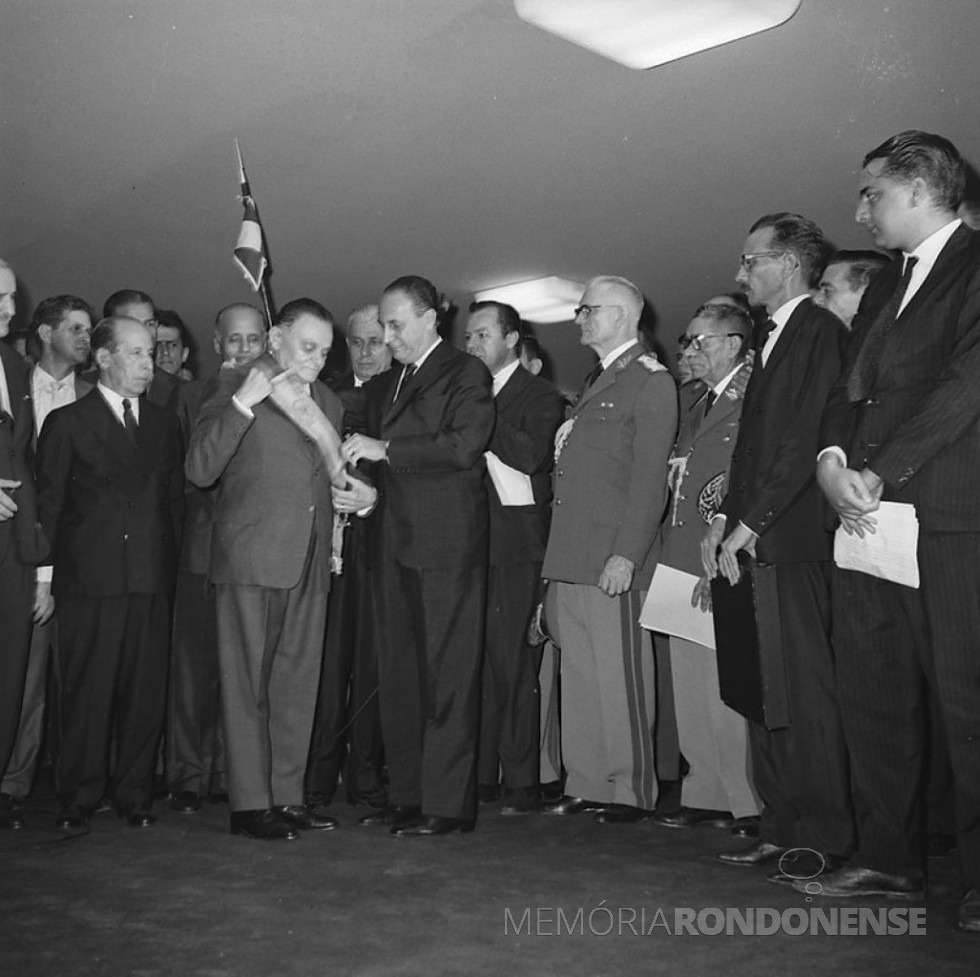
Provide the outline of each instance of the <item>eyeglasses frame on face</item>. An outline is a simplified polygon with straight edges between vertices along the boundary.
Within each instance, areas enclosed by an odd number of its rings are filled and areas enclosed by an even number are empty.
[[[775,251],[763,251],[745,254],[740,255],[739,262],[741,268],[747,272],[752,270],[755,261],[760,258],[767,257],[780,257],[788,253],[787,249]]]
[[[737,337],[741,339],[744,338],[741,333],[729,333],[725,334],[700,334],[696,336],[689,337],[685,334],[677,338],[682,352],[686,352],[689,347],[693,347],[695,352],[700,352],[706,340],[713,339],[732,338]]]
[[[614,308],[622,310],[624,306],[613,304],[592,304],[582,304],[574,309],[574,319],[577,320],[581,317],[588,321],[596,310],[604,308]]]

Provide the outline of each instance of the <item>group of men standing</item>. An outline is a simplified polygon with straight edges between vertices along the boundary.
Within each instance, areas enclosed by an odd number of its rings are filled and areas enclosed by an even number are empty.
[[[964,163],[947,139],[912,130],[889,139],[865,157],[857,216],[880,247],[903,253],[885,267],[877,253],[840,252],[829,261],[821,229],[799,214],[769,213],[750,227],[735,279],[764,324],[724,297],[699,307],[681,342],[696,382],[678,397],[671,377],[638,339],[643,297],[628,280],[603,275],[588,282],[575,321],[599,360],[567,416],[558,393],[519,365],[520,318],[499,303],[475,303],[466,326],[467,355],[439,338],[440,295],[425,278],[400,277],[348,324],[355,377],[336,394],[317,380],[334,337],[331,313],[308,298],[287,304],[265,338],[244,306],[222,310],[214,339],[225,367],[202,385],[174,390],[152,370],[154,306],[140,293],[126,293],[90,332],[99,389],[75,400],[56,386],[72,372],[69,327],[91,311],[67,306],[37,326],[62,407],[44,420],[33,479],[31,391],[21,363],[0,343],[0,571],[4,629],[18,649],[1,660],[0,765],[7,767],[21,718],[31,636],[56,612],[56,779],[63,826],[83,825],[110,784],[119,815],[146,826],[164,705],[170,596],[181,557],[170,712],[177,785],[189,812],[210,789],[221,713],[232,832],[274,841],[337,825],[326,812],[343,760],[336,744],[349,724],[348,797],[375,808],[360,821],[408,837],[472,830],[479,779],[504,773],[504,813],[594,814],[604,824],[646,818],[656,805],[654,654],[637,616],[658,564],[703,573],[691,601],[708,609],[712,590],[740,581],[746,554],[775,574],[790,724],[777,730],[746,722],[722,702],[715,659],[696,642],[672,640],[669,653],[681,750],[692,764],[680,813],[659,820],[678,829],[762,812],[750,847],[717,854],[729,865],[769,865],[771,881],[802,888],[819,873],[822,895],[915,898],[924,892],[922,790],[931,735],[944,734],[955,787],[957,841],[966,889],[958,924],[980,932],[980,689],[974,645],[980,632],[980,510],[972,492],[980,417],[980,242],[955,214],[964,194]],[[921,528],[917,590],[832,565],[832,527],[868,534],[882,500],[913,503]],[[550,630],[561,651],[564,795],[542,806],[537,775],[537,663],[524,634],[544,578],[552,586]],[[218,657],[204,664],[181,651],[181,635],[212,621]],[[331,598],[329,556],[348,519],[348,577]],[[0,265],[0,312],[10,321],[15,283]],[[17,812],[2,808],[3,825],[16,827]],[[180,729],[205,732],[181,746]]]

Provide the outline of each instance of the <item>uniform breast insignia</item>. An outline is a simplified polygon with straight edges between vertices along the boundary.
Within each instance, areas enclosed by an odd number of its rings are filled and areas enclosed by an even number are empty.
[[[570,435],[575,422],[575,416],[565,421],[558,429],[555,436],[554,460],[557,462],[564,447]]]
[[[697,504],[698,513],[706,524],[710,524],[713,518],[718,511],[723,497],[723,491],[726,475],[724,470],[708,480],[698,495]]]

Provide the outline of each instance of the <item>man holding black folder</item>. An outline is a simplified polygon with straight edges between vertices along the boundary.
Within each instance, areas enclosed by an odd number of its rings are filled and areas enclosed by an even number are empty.
[[[747,387],[726,497],[701,546],[705,571],[714,578],[720,571],[733,586],[741,575],[737,555],[742,549],[755,554],[760,564],[771,565],[779,596],[779,644],[785,672],[790,726],[771,730],[750,722],[749,741],[754,783],[764,805],[758,843],[744,850],[719,852],[718,858],[731,865],[779,865],[768,879],[785,885],[839,866],[854,844],[846,754],[837,701],[830,624],[831,534],[825,529],[824,506],[814,475],[813,460],[821,411],[839,371],[842,327],[837,317],[813,304],[809,292],[819,279],[827,251],[821,230],[812,222],[797,214],[777,213],[760,218],[749,231],[736,278],[752,305],[764,305],[770,317],[757,340],[756,364]],[[716,606],[716,630],[723,632],[726,623]]]

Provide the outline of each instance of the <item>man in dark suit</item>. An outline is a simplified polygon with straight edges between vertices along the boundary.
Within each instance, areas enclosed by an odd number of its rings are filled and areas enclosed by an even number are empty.
[[[113,318],[102,320],[93,331],[90,344],[101,376],[96,391],[48,416],[38,447],[38,501],[43,528],[52,548],[55,596],[60,624],[55,660],[57,699],[56,791],[63,807],[55,823],[67,828],[81,827],[104,794],[113,797],[119,816],[136,828],[154,823],[150,811],[154,770],[164,715],[172,592],[183,495],[178,425],[173,414],[141,399],[153,371],[153,344],[150,331],[135,319]],[[114,743],[114,764],[110,770],[110,745]]]
[[[35,566],[46,555],[47,549],[37,522],[36,496],[30,461],[33,426],[33,416],[27,367],[23,360],[4,340],[15,312],[16,280],[11,268],[0,259],[0,632],[3,636],[4,651],[0,656],[0,769],[6,769],[17,734],[29,651],[32,615],[35,611]],[[0,829],[16,829],[23,826],[23,817],[13,809],[9,796],[0,799]]]
[[[167,783],[171,797],[170,807],[181,814],[199,811],[202,797],[225,793],[223,743],[220,728],[219,666],[213,589],[209,581],[211,529],[215,488],[200,489],[188,480],[185,487],[185,520],[176,584],[165,750]],[[266,328],[262,313],[251,305],[237,303],[224,307],[217,315],[212,342],[225,370],[243,367],[265,351]],[[185,383],[177,388],[176,410],[185,445],[188,444],[210,378]]]
[[[600,357],[571,414],[557,433],[553,516],[542,573],[557,591],[557,628],[561,654],[561,736],[567,795],[542,807],[548,814],[565,816],[591,811],[602,824],[639,822],[656,805],[657,787],[654,735],[656,712],[653,650],[649,634],[638,626],[639,611],[656,563],[654,543],[666,504],[667,463],[677,426],[677,389],[666,367],[641,347],[638,330],[644,302],[637,287],[624,278],[603,275],[588,282],[575,316],[583,342]]]
[[[820,412],[840,369],[841,321],[812,302],[809,290],[818,282],[827,248],[819,227],[797,214],[777,213],[760,218],[749,230],[736,278],[752,305],[763,305],[770,317],[759,340],[752,376],[747,387],[726,496],[702,544],[702,558],[709,577],[721,572],[733,585],[739,578],[738,551],[753,551],[761,564],[772,564],[779,593],[781,638],[791,725],[771,731],[751,722],[749,740],[755,788],[764,805],[758,842],[744,850],[719,852],[718,859],[732,865],[780,864],[768,879],[783,884],[837,867],[853,848],[853,829],[846,752],[840,718],[830,634],[830,596],[832,540],[813,466]],[[785,854],[788,849],[812,849],[816,854],[795,851],[792,869]]]
[[[371,560],[378,573],[380,706],[388,770],[390,806],[361,820],[363,824],[388,824],[396,835],[433,836],[472,828],[476,810],[476,759],[487,559],[487,515],[483,455],[495,424],[490,375],[482,363],[442,341],[437,332],[439,297],[430,281],[408,275],[387,286],[380,303],[380,317],[393,358],[401,365],[368,382],[361,431],[345,443],[344,454],[348,462],[373,461],[383,502],[372,527]]]
[[[918,561],[921,582],[918,590],[852,571],[840,571],[834,604],[839,686],[853,765],[859,842],[851,863],[821,882],[823,895],[919,897],[923,889],[922,812],[921,783],[926,739],[925,688],[930,685],[940,709],[953,769],[960,862],[967,895],[959,907],[959,927],[980,933],[980,678],[977,667],[977,639],[980,627],[980,426],[980,237],[955,218],[965,185],[965,167],[955,146],[940,136],[912,130],[893,137],[865,156],[856,219],[870,230],[877,246],[903,252],[869,287],[855,322],[845,367],[828,401],[821,428],[820,485],[848,532],[865,532],[881,501],[913,504],[919,522]]]
[[[472,303],[465,333],[467,351],[484,362],[492,375],[496,422],[486,456],[490,538],[478,777],[479,787],[497,789],[499,764],[506,790],[501,813],[515,815],[537,810],[539,803],[539,701],[537,677],[543,649],[528,646],[526,638],[531,615],[539,599],[541,569],[549,528],[554,435],[564,416],[564,403],[552,385],[522,368],[519,359],[522,331],[520,316],[512,306],[495,302]]]
[[[107,318],[117,316],[132,318],[142,323],[151,332],[155,350],[159,324],[154,303],[150,296],[140,290],[125,289],[115,292],[106,299],[103,309],[103,316]],[[145,399],[160,406],[173,408],[176,404],[176,391],[184,381],[178,376],[161,369],[155,369],[149,386],[145,394]]]
[[[89,359],[92,310],[84,300],[72,295],[59,295],[43,300],[36,309],[29,330],[41,356],[31,371],[30,378],[36,437],[51,412],[86,395],[92,388],[75,371]],[[49,566],[39,568],[37,575],[37,596],[25,685],[16,742],[0,786],[1,792],[16,799],[27,797],[32,787],[43,734],[49,654],[56,632],[51,593],[51,570]]]
[[[306,778],[307,799],[311,806],[329,806],[340,775],[343,771],[348,803],[383,809],[388,803],[383,779],[384,753],[378,699],[378,673],[371,576],[368,571],[365,543],[371,515],[364,520],[353,520],[345,532],[342,573],[333,581],[329,601],[323,665]],[[378,305],[368,304],[355,309],[348,318],[345,338],[353,370],[331,386],[344,405],[345,434],[349,433],[349,419],[362,413],[361,406],[367,381],[390,368],[391,358],[378,317]]]
[[[204,490],[216,484],[211,537],[210,578],[214,584],[232,833],[263,840],[293,840],[299,830],[327,830],[336,827],[335,819],[310,811],[304,804],[303,785],[319,679],[326,614],[334,506],[345,512],[372,507],[376,493],[359,481],[331,503],[331,473],[312,436],[269,398],[274,389],[270,374],[282,369],[308,388],[311,401],[298,396],[290,409],[315,420],[314,404],[336,430],[341,430],[342,408],[339,399],[317,380],[333,340],[333,320],[327,309],[311,299],[299,299],[284,305],[268,335],[269,355],[237,369],[219,371],[206,394],[187,451],[186,472],[193,483]]]
[[[815,304],[835,314],[849,332],[865,291],[873,278],[889,264],[889,258],[880,252],[865,250],[860,251],[842,250],[836,252],[829,258],[813,296]]]

